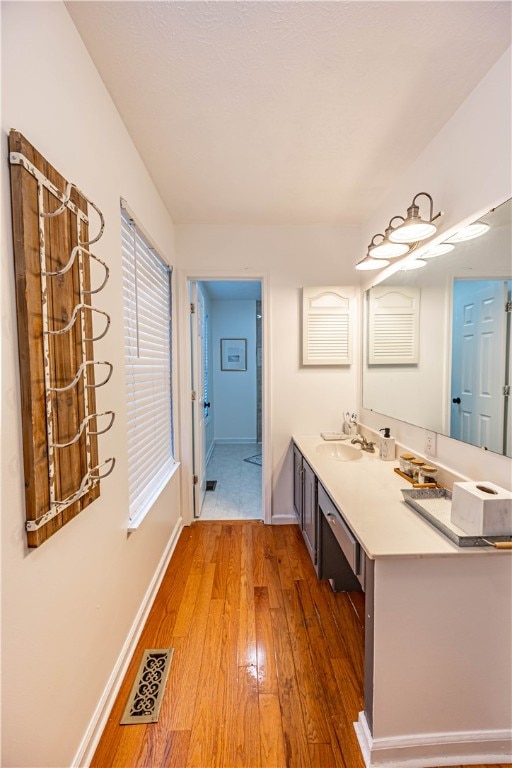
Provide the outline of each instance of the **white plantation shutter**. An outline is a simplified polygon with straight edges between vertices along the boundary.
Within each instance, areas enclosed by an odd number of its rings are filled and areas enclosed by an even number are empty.
[[[129,525],[135,528],[148,511],[170,476],[174,465],[173,446],[171,380],[171,271],[150,245],[126,210],[121,210],[124,311],[125,329],[125,359],[127,406],[129,490]]]
[[[370,290],[369,295],[368,349],[369,353],[368,364],[376,365],[417,364],[419,359],[419,321],[420,289],[415,287],[390,286],[382,287],[378,286]]]
[[[347,365],[352,363],[352,301],[354,293],[353,287],[313,287],[303,289],[303,354],[302,359],[303,365]]]

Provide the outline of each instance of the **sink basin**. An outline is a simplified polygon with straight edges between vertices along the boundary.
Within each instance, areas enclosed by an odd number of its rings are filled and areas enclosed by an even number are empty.
[[[362,450],[350,445],[339,443],[330,442],[332,443],[318,445],[316,448],[316,452],[322,456],[339,461],[348,461],[357,460],[362,458]]]

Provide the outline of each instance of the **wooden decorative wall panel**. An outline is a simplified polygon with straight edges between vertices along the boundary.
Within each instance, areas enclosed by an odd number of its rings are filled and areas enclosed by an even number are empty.
[[[93,329],[93,309],[89,309],[92,295],[90,262],[93,257],[105,270],[105,283],[109,268],[89,252],[88,200],[74,186],[69,184],[19,132],[11,130],[9,139],[13,228],[17,303],[25,484],[27,544],[36,548],[100,495],[99,478],[113,469],[114,459],[99,464],[97,435],[113,424],[114,414],[97,414],[95,390],[106,377],[105,371],[94,371],[98,364],[93,357],[93,337],[99,333]],[[94,217],[103,231],[103,218],[94,205],[99,214]],[[112,368],[109,363],[101,363],[106,369],[109,379]],[[111,318],[100,310],[107,328]]]

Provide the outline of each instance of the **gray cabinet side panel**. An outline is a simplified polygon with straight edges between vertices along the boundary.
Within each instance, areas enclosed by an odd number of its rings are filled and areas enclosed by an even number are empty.
[[[366,557],[365,569],[365,660],[364,683],[364,705],[366,718],[371,734],[373,731],[373,689],[374,667],[374,561]]]

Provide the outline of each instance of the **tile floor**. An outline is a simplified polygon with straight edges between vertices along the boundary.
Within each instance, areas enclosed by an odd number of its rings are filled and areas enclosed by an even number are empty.
[[[216,444],[207,466],[206,475],[206,480],[217,480],[216,491],[206,491],[200,518],[202,520],[262,519],[262,467],[243,460],[261,453],[261,443],[245,443],[243,444]]]

